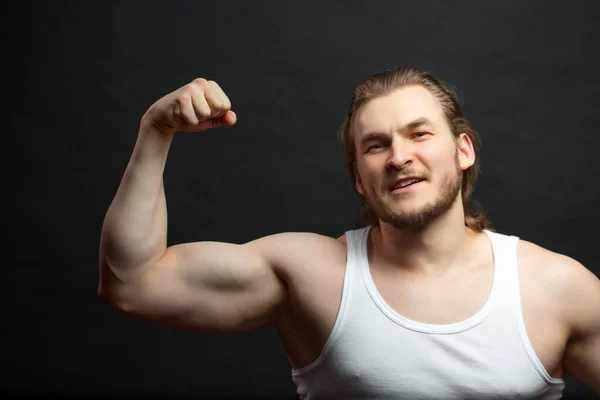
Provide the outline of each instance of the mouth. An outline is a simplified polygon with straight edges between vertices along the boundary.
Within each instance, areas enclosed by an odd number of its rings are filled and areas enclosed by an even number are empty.
[[[426,180],[425,179],[416,177],[410,177],[395,181],[390,187],[389,191],[393,194],[401,193],[408,191],[412,189],[420,183]]]

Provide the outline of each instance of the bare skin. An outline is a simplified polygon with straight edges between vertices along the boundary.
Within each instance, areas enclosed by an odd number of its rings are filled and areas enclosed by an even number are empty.
[[[311,233],[290,232],[264,237],[242,245],[212,242],[195,242],[166,247],[166,206],[162,175],[172,137],[177,131],[198,132],[219,126],[231,126],[237,121],[229,100],[217,83],[199,79],[158,100],[142,118],[136,146],[115,197],[105,217],[100,244],[100,298],[110,306],[133,317],[206,333],[235,333],[270,325],[275,326],[293,368],[300,368],[313,362],[318,356],[333,327],[340,304],[346,258],[345,235],[335,239]],[[494,267],[490,243],[485,234],[466,229],[460,194],[447,210],[423,227],[401,229],[380,220],[380,228],[372,229],[368,244],[369,265],[376,286],[387,303],[406,318],[433,324],[448,324],[466,319],[483,307],[491,287]],[[356,137],[375,131],[380,133],[376,146],[357,140],[357,188],[391,216],[415,213],[438,199],[445,182],[474,163],[474,149],[465,134],[454,142],[433,97],[422,87],[404,87],[390,95],[370,101],[361,111],[356,126]],[[577,261],[522,240],[518,247],[520,287],[526,328],[536,354],[550,375],[560,379],[567,369],[600,394],[600,280]],[[401,194],[390,193],[389,182],[410,172],[422,175],[427,179]],[[428,122],[409,129],[403,129],[424,116]]]

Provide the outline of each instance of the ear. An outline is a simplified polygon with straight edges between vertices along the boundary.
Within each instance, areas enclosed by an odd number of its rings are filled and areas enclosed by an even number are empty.
[[[469,136],[465,133],[461,133],[456,140],[457,149],[458,153],[459,163],[461,170],[466,170],[470,167],[475,163],[475,152],[473,144]]]
[[[360,176],[356,167],[356,163],[354,163],[354,167],[355,183],[356,188],[359,193],[359,194],[363,195],[364,194],[363,191],[362,184]]]

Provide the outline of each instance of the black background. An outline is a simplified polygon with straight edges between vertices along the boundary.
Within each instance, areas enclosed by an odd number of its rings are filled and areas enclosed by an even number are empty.
[[[290,368],[274,331],[270,328],[234,336],[201,335],[132,319],[103,305],[97,297],[99,236],[104,215],[116,191],[134,145],[140,118],[153,101],[198,77],[216,80],[227,93],[238,116],[238,125],[198,134],[176,134],[164,174],[169,216],[169,244],[202,240],[242,243],[269,234],[286,231],[310,231],[336,237],[355,227],[359,202],[347,178],[336,135],[350,102],[352,89],[364,76],[405,62],[432,72],[459,89],[466,113],[482,137],[482,173],[475,194],[501,233],[512,234],[574,258],[599,275],[596,228],[600,225],[598,138],[600,91],[600,3],[591,1],[498,1],[494,2],[392,1],[154,1],[21,2],[15,10],[3,14],[5,122],[3,167],[5,172],[5,258],[3,279],[5,351],[1,390],[21,394],[165,395],[295,397]],[[568,374],[565,398],[592,397],[592,392]]]

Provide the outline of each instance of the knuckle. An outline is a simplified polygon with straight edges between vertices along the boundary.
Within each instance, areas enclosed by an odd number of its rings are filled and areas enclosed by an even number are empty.
[[[179,97],[183,97],[190,98],[193,91],[194,85],[192,84],[187,84],[180,90],[178,98]]]
[[[184,105],[190,102],[190,95],[184,91],[184,92],[177,95],[175,99],[175,101],[179,106]]]
[[[198,85],[203,85],[207,83],[207,80],[204,78],[195,78],[192,83]]]
[[[223,93],[223,91],[219,84],[215,81],[212,80],[207,83],[213,88],[215,92],[222,93]]]

